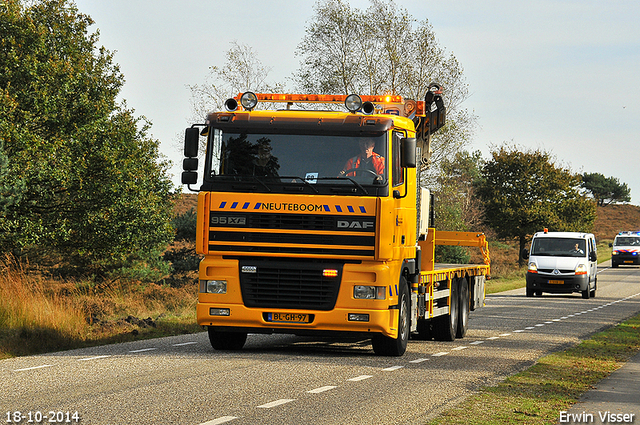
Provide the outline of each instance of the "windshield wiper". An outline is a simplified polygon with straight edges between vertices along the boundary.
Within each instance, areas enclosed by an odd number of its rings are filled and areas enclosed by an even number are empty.
[[[346,179],[353,183],[356,187],[363,191],[364,195],[369,195],[368,191],[361,185],[356,181],[351,178],[346,176],[341,176],[343,177],[317,177],[317,180],[332,180],[337,179],[342,180]]]

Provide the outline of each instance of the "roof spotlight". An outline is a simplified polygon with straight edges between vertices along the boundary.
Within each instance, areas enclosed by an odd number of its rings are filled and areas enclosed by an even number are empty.
[[[346,97],[345,101],[345,105],[348,110],[353,113],[354,113],[359,110],[362,106],[362,100],[360,96],[356,94],[351,94]]]
[[[240,98],[240,102],[244,109],[251,111],[256,106],[258,102],[258,98],[255,93],[251,92],[244,92]]]
[[[225,108],[230,112],[236,111],[238,107],[238,103],[234,98],[230,98],[225,101]]]

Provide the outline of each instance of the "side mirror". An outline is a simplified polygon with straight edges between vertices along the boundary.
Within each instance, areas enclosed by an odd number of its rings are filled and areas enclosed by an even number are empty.
[[[181,178],[181,183],[185,185],[197,184],[198,155],[199,135],[199,128],[186,128],[185,135],[184,147],[183,172]]]
[[[591,251],[589,254],[589,260],[592,261],[597,261],[597,253],[595,251]]]
[[[184,156],[188,158],[197,157],[198,155],[199,136],[199,132],[198,128],[192,128],[187,128],[185,132],[184,152]]]
[[[407,168],[416,168],[416,138],[401,138],[401,166]]]
[[[525,259],[529,259],[529,257],[530,255],[528,250],[527,249],[523,249],[522,254],[522,258]]]
[[[611,247],[613,247],[613,243],[609,243],[609,247],[613,248]]]

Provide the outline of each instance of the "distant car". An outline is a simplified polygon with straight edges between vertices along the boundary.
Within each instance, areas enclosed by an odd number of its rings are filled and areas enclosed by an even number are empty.
[[[640,264],[640,231],[633,232],[627,231],[625,232],[620,232],[615,238],[613,244],[609,244],[613,249],[612,251],[611,264],[614,269],[620,265],[627,265]]]
[[[535,295],[541,296],[543,292],[552,293],[567,293],[580,292],[585,299],[595,296],[597,285],[597,251],[595,238],[593,234],[576,232],[550,232],[546,231],[534,234],[531,245],[530,251],[524,250],[523,257],[528,260],[528,269],[526,277],[526,294],[529,298]]]

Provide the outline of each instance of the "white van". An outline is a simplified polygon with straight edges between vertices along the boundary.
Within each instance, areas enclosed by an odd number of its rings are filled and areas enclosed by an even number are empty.
[[[535,295],[541,296],[543,292],[552,293],[567,293],[580,292],[585,299],[595,296],[597,284],[597,251],[595,238],[593,234],[576,232],[550,232],[546,231],[535,233],[532,240],[530,251],[524,250],[523,255],[528,261],[528,269],[526,277],[526,294],[529,298]]]
[[[611,264],[613,268],[615,268],[622,264],[640,264],[640,232],[620,232],[615,238],[613,244],[609,244],[613,249],[612,251]]]

